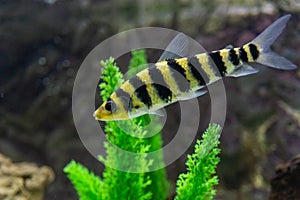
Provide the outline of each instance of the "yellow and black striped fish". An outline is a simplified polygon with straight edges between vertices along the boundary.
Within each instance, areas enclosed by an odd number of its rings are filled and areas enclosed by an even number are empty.
[[[285,70],[291,70],[297,68],[293,63],[273,52],[270,48],[271,45],[281,33],[285,27],[291,15],[287,15],[282,17],[269,26],[267,29],[250,42],[241,47],[235,48],[229,46],[225,49],[209,52],[211,53],[203,53],[190,57],[168,59],[155,63],[155,65],[143,70],[128,80],[118,89],[111,95],[109,99],[105,102],[95,111],[94,116],[97,120],[105,121],[114,120],[123,120],[133,118],[148,113],[159,114],[159,109],[177,101],[196,97],[206,93],[201,88],[226,76],[235,77],[243,76],[259,72],[246,63],[256,62],[274,68]],[[175,43],[184,34],[180,34],[175,37],[171,43]]]

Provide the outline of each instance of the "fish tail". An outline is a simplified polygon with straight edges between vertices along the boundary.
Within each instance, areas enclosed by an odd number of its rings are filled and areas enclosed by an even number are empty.
[[[285,58],[279,55],[271,50],[270,47],[282,32],[291,16],[292,15],[288,14],[280,18],[268,27],[259,35],[251,42],[247,44],[251,47],[249,49],[254,57],[256,57],[255,61],[259,63],[273,68],[285,70],[292,70],[296,68],[297,68],[297,66]]]

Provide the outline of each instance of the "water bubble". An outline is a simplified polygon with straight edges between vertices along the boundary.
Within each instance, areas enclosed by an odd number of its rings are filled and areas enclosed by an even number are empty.
[[[45,3],[50,4],[54,4],[57,0],[44,0]]]
[[[42,81],[43,85],[47,86],[48,84],[49,86],[50,81],[48,77],[45,77],[45,79],[44,77]]]
[[[70,61],[66,59],[66,60],[63,61],[62,65],[65,67],[69,67],[70,65]]]
[[[67,76],[73,76],[74,74],[74,69],[71,68],[67,70]]]
[[[67,81],[67,85],[69,86],[73,86],[74,82],[74,78],[69,78]]]
[[[48,60],[44,57],[40,57],[38,61],[39,64],[41,65],[45,65],[47,61]]]
[[[64,66],[60,63],[59,62],[56,66],[56,68],[59,72],[63,67]]]
[[[62,40],[60,36],[55,36],[54,39],[54,43],[57,44],[61,43]]]

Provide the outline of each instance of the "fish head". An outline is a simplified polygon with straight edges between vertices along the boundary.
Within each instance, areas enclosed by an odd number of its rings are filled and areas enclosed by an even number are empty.
[[[125,120],[128,119],[128,113],[126,108],[124,108],[124,104],[119,100],[121,99],[113,97],[116,95],[112,95],[109,99],[102,104],[93,114],[96,120],[103,121],[121,120]]]

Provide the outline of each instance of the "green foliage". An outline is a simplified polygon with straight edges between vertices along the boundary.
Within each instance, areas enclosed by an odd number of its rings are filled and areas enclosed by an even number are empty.
[[[108,99],[111,94],[123,83],[123,76],[119,69],[116,65],[114,59],[115,58],[110,57],[109,59],[104,61],[100,61],[100,64],[104,67],[102,73],[102,77],[101,77],[103,81],[99,86],[99,87],[101,91],[100,95],[104,101]]]
[[[116,122],[110,122],[106,124],[105,130],[107,134],[107,138],[109,142],[105,143],[107,154],[106,158],[100,158],[104,163],[107,166],[113,166],[114,168],[107,167],[105,169],[103,174],[104,178],[103,188],[105,191],[105,199],[139,199],[143,200],[150,199],[151,193],[146,191],[146,187],[151,183],[151,179],[143,173],[133,173],[125,172],[114,169],[115,168],[134,170],[132,171],[141,170],[147,170],[150,165],[152,164],[152,160],[147,160],[145,153],[149,150],[149,145],[146,144],[143,139],[131,136],[124,132]],[[137,128],[131,130],[135,132],[136,135],[140,137],[144,136],[145,132],[138,126],[134,126]],[[122,126],[131,127],[135,125],[133,121],[127,120],[129,121],[122,121]],[[116,144],[120,149],[131,152],[139,153],[141,154],[129,155],[122,151],[118,151],[115,146]],[[135,163],[132,165],[130,164]]]
[[[202,141],[198,140],[195,146],[195,151],[193,155],[188,155],[188,159],[186,163],[187,169],[187,174],[180,174],[179,178],[177,182],[177,193],[176,200],[203,200],[212,199],[216,192],[213,187],[218,184],[218,177],[215,175],[216,171],[216,167],[220,160],[219,157],[217,157],[221,150],[218,148],[220,133],[219,135],[221,129],[219,125],[211,124],[202,136]]]
[[[102,182],[99,177],[96,176],[86,168],[80,164],[75,162],[76,161],[72,161],[64,168],[64,172],[68,174],[68,177],[71,181],[75,188],[78,193],[80,200],[101,200],[103,199],[101,195],[100,190],[102,187]]]
[[[143,173],[132,173],[116,170],[115,168],[119,169],[136,170],[147,170],[153,161],[147,159],[145,153],[149,150],[150,146],[146,144],[142,137],[146,134],[141,127],[136,125],[133,120],[126,120],[117,122],[113,121],[106,123],[105,130],[108,142],[105,143],[107,154],[107,158],[100,157],[100,160],[103,161],[106,166],[113,166],[113,168],[107,167],[103,173],[104,181],[103,180],[104,199],[129,199],[146,200],[151,198],[151,192],[146,191],[146,187],[151,184],[151,179]],[[112,58],[104,62],[101,62],[104,68],[102,74],[103,83],[100,84],[101,93],[103,100],[106,100],[124,80],[122,80],[122,75],[119,71]],[[130,155],[125,153],[127,151],[140,154]],[[125,151],[119,151],[115,146],[115,145],[121,149]],[[122,127],[126,127],[126,129],[129,133],[124,131]],[[134,133],[135,137],[131,136],[130,133]],[[134,165],[130,165],[130,163],[134,163]]]

